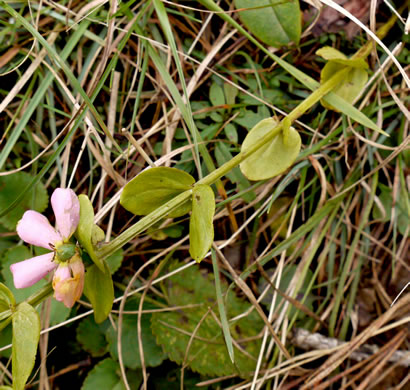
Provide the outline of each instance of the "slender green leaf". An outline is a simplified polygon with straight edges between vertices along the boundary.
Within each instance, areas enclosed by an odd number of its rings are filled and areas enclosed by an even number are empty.
[[[94,316],[96,323],[101,323],[106,319],[111,310],[114,298],[114,291],[112,279],[109,267],[105,262],[103,262],[104,272],[99,269],[96,265],[93,265],[87,269],[85,276],[84,293],[91,303],[94,310]]]
[[[15,312],[12,317],[13,336],[12,337],[12,364],[13,386],[13,390],[23,390],[30,374],[34,366],[38,343],[39,341],[41,325],[39,316],[36,310],[32,306],[24,302],[19,304]]]
[[[215,197],[212,189],[210,186],[201,184],[194,187],[192,199],[192,213],[190,219],[190,248],[189,250],[192,258],[199,262],[203,259],[209,250],[212,244],[214,236],[213,222],[213,218],[215,210]]]

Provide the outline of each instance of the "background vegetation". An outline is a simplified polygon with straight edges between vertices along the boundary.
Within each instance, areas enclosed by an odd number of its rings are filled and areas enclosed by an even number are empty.
[[[114,281],[116,302],[108,319],[97,325],[85,297],[71,311],[51,298],[40,305],[43,332],[35,367],[28,388],[51,389],[176,389],[181,388],[236,389],[313,389],[404,389],[409,387],[409,293],[390,305],[410,280],[408,251],[409,221],[409,96],[405,76],[410,61],[404,20],[399,16],[383,40],[396,62],[377,44],[368,58],[368,82],[356,93],[355,106],[385,132],[381,134],[318,102],[293,124],[302,138],[302,150],[293,166],[284,173],[268,180],[250,181],[236,166],[214,186],[216,202],[214,254],[197,264],[188,253],[188,217],[163,220],[107,259]],[[90,197],[95,210],[95,221],[106,233],[106,240],[114,238],[138,219],[118,204],[122,186],[149,165],[170,166],[184,170],[199,179],[236,156],[247,133],[264,118],[285,116],[312,93],[308,83],[296,78],[271,58],[271,52],[318,82],[325,62],[315,51],[329,45],[350,57],[369,42],[368,36],[342,16],[331,26],[316,16],[321,2],[302,2],[296,20],[281,19],[284,25],[293,27],[303,18],[301,39],[291,28],[288,42],[263,43],[264,51],[222,16],[227,14],[264,42],[272,36],[269,23],[261,26],[263,37],[241,15],[242,2],[220,1],[221,13],[209,8],[210,1],[60,1],[0,2],[0,126],[0,264],[2,280],[21,302],[47,281],[23,290],[14,289],[9,265],[42,252],[24,245],[16,234],[16,224],[26,209],[35,209],[53,218],[47,199],[56,187],[69,187]],[[384,25],[398,9],[405,18],[408,1],[393,1],[386,5],[371,1],[366,12],[372,32]],[[0,331],[2,384],[11,384],[10,356],[11,326]],[[221,322],[220,307],[225,308],[229,326]],[[226,328],[232,340],[233,350],[226,347]],[[201,151],[204,146],[209,153],[211,165]],[[192,122],[199,131],[199,137],[190,131]],[[328,32],[339,22],[339,32]]]

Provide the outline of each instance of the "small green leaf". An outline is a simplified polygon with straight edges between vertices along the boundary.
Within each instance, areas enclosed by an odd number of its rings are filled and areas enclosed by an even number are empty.
[[[94,249],[93,240],[96,241],[96,233],[98,239],[100,235],[98,229],[95,228],[94,221],[94,212],[93,207],[89,199],[86,195],[82,194],[78,196],[80,204],[80,218],[78,226],[75,235],[83,249],[85,249],[94,263],[95,263],[100,270],[104,272],[104,268],[103,261],[96,254]]]
[[[209,98],[213,106],[220,106],[225,104],[225,97],[224,92],[221,86],[214,82],[211,85],[209,93]]]
[[[224,131],[226,135],[230,142],[237,144],[238,142],[238,134],[235,126],[231,123],[229,123],[224,127]]]
[[[301,15],[298,0],[235,0],[235,5],[236,9],[240,10],[239,15],[240,18],[249,31],[264,43],[270,46],[279,47],[286,45],[292,42],[298,44],[300,39],[301,31]]]
[[[34,366],[38,343],[39,341],[41,324],[39,316],[37,312],[32,306],[24,302],[19,304],[15,312],[12,317],[13,334],[12,343],[12,364],[13,386],[13,390],[23,390],[27,380]]]
[[[347,102],[352,103],[366,84],[368,77],[366,70],[369,66],[363,58],[349,59],[341,52],[331,47],[323,47],[315,53],[328,61],[322,70],[321,75],[321,82],[322,84],[327,81],[335,74],[339,71],[347,67],[351,68],[343,83],[339,84],[332,92],[333,92]],[[340,108],[328,103],[326,99],[321,99],[321,104],[326,108],[339,112]]]
[[[283,172],[293,164],[300,151],[301,143],[301,139],[298,133],[294,128],[290,127],[287,136],[287,142],[285,143],[282,131],[275,135],[272,140],[267,143],[240,164],[240,168],[243,174],[250,180],[264,180],[275,176]],[[242,152],[246,151],[264,136],[274,129],[278,125],[277,121],[272,118],[268,118],[259,122],[247,135],[242,145]]]
[[[85,276],[84,293],[91,303],[94,310],[94,317],[96,322],[99,323],[103,322],[107,317],[111,310],[114,298],[114,293],[113,284],[109,267],[105,262],[103,262],[104,272],[103,272],[95,265],[93,265],[87,269]]]
[[[229,105],[234,105],[235,103],[236,98],[238,94],[238,88],[235,86],[229,83],[225,82],[224,85],[224,91],[226,102]]]
[[[43,184],[40,182],[26,193],[22,201],[12,210],[7,214],[0,218],[0,223],[4,225],[8,230],[15,231],[17,222],[21,219],[25,211],[29,210],[29,209],[41,212],[46,209],[48,202],[48,197],[47,192]],[[19,172],[14,174],[5,176],[0,176],[0,204],[3,211],[12,204],[18,194],[19,194],[32,182],[32,177],[28,174],[24,172]]]
[[[191,188],[195,181],[193,177],[187,173],[176,168],[162,167],[155,167],[150,169],[143,171],[126,185],[121,195],[120,203],[127,210],[137,215],[147,215],[178,195]],[[186,202],[170,214],[170,217],[176,217],[181,216],[189,212],[191,207],[190,202]]]
[[[335,87],[332,92],[333,92],[344,100],[349,103],[353,103],[353,102],[365,85],[368,79],[368,75],[365,69],[359,68],[353,68],[348,72],[344,81]],[[322,70],[321,75],[321,83],[328,81],[332,76],[342,69],[347,67],[334,61],[329,61]],[[321,103],[325,108],[333,110],[339,112],[340,110],[338,108],[331,105],[324,99],[321,99]]]
[[[0,390],[13,390],[12,387],[8,386],[0,386]]]
[[[209,250],[212,244],[214,236],[213,222],[213,218],[215,211],[215,197],[212,188],[207,185],[198,185],[194,187],[192,199],[192,213],[190,219],[190,248],[189,250],[192,258],[199,262],[203,259]]]

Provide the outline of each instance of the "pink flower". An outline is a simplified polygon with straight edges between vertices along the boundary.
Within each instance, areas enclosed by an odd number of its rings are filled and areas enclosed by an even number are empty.
[[[80,257],[76,253],[75,246],[68,243],[78,224],[80,213],[80,206],[78,198],[71,189],[56,188],[51,197],[51,203],[56,219],[57,231],[52,227],[46,217],[33,210],[26,211],[17,226],[17,233],[22,240],[30,244],[52,250],[52,252],[39,256],[34,257],[10,266],[16,288],[23,288],[31,286],[43,278],[49,273],[57,268],[54,278],[59,278],[53,283],[56,299],[63,302],[68,307],[72,307],[75,301],[65,297],[66,294],[78,300],[82,292],[84,280],[84,267]],[[71,278],[70,269],[73,273],[73,277],[80,280],[76,283],[71,283],[69,288],[65,287],[65,295],[58,287],[63,279],[68,281],[67,270]],[[61,277],[64,273],[65,278]]]

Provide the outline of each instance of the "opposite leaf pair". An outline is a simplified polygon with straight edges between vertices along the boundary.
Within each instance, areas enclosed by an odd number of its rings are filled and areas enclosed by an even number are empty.
[[[213,191],[210,186],[201,184],[194,186],[195,180],[192,176],[185,172],[175,168],[161,167],[154,167],[144,171],[137,176],[126,185],[121,195],[120,204],[129,211],[137,215],[147,215],[163,206],[167,207],[166,203],[179,195],[188,191],[191,192],[191,197],[174,209],[164,210],[164,215],[173,218],[183,216],[192,210],[190,221],[190,254],[198,262],[204,258],[212,245],[214,234],[212,221],[215,210],[215,197]]]

